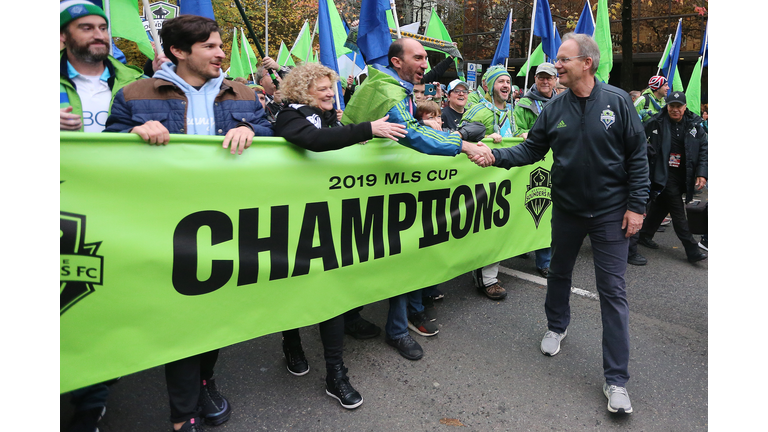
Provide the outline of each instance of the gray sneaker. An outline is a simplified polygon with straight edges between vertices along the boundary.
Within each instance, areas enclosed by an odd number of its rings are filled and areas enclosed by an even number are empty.
[[[629,414],[633,412],[630,400],[626,388],[614,385],[608,385],[606,382],[603,386],[603,391],[608,400],[607,410],[613,413],[620,413]]]
[[[567,329],[562,333],[557,333],[551,330],[547,331],[542,340],[540,348],[543,354],[549,356],[553,356],[560,352],[560,341],[566,337],[567,333]]]

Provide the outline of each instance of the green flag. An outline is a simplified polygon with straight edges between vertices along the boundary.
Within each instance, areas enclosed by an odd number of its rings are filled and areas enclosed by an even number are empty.
[[[305,21],[295,42],[291,49],[290,53],[303,61],[305,61],[309,55],[311,42],[310,39],[310,32],[307,21]]]
[[[241,49],[241,57],[242,67],[247,75],[255,72],[258,62],[258,60],[245,34],[241,29],[242,38]]]
[[[397,29],[391,9],[387,9],[386,11],[386,15],[387,21],[389,28],[396,30],[398,30]]]
[[[113,37],[120,37],[137,43],[139,50],[149,58],[154,60],[155,54],[141,20],[138,8],[138,2],[127,0],[111,0],[109,4],[111,33]]]
[[[336,54],[337,58],[352,52],[352,51],[344,46],[344,44],[347,38],[347,33],[344,28],[344,25],[333,0],[325,0],[327,1],[331,25]]]
[[[433,7],[424,35],[425,36],[437,39],[449,43],[453,42],[446,28]],[[459,66],[457,58],[455,61],[455,66],[461,80],[464,81],[463,71]],[[440,51],[432,48],[425,47],[426,50],[435,51]]]
[[[674,91],[683,91],[684,88],[680,76],[677,66],[675,68],[675,73],[673,78],[672,89]]]
[[[244,69],[242,65],[242,61],[238,44],[238,33],[237,28],[234,28],[234,32],[230,62],[229,76],[233,78],[241,77],[246,78],[247,74]]]
[[[517,75],[518,76],[524,77],[528,74],[529,70],[545,62],[545,58],[542,46],[539,44],[536,49],[532,52],[531,56],[521,68]]]
[[[280,66],[295,66],[295,64],[291,57],[290,53],[287,48],[285,44],[281,41],[280,49],[279,49],[277,61]]]
[[[702,60],[700,56],[695,65],[685,93],[688,109],[698,115],[701,115],[701,82]]]
[[[594,38],[599,48],[600,54],[600,60],[598,69],[595,77],[602,82],[608,82],[609,75],[613,65],[613,53],[610,28],[610,18],[608,12],[607,0],[598,0],[597,17],[595,28]]]
[[[662,69],[665,65],[665,63],[668,57],[671,47],[671,35],[669,35],[668,39],[663,55],[662,55],[658,65],[658,69]]]

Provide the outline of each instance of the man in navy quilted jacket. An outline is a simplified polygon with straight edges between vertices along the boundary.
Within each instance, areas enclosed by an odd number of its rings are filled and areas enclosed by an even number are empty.
[[[184,15],[165,22],[161,33],[164,54],[172,61],[162,65],[152,79],[141,80],[120,90],[116,96],[111,114],[107,120],[105,132],[129,132],[138,134],[149,144],[163,145],[169,143],[169,134],[224,135],[223,148],[231,148],[231,154],[242,154],[243,150],[249,147],[254,136],[272,136],[273,132],[264,111],[253,90],[242,84],[227,80],[221,69],[222,61],[225,57],[219,28],[215,21],[200,16]]]

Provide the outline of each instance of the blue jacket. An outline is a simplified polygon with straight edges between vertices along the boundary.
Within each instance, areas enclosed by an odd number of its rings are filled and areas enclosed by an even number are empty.
[[[123,88],[117,93],[112,107],[112,111],[106,123],[105,132],[128,132],[134,127],[142,125],[151,120],[159,121],[172,134],[187,134],[186,117],[187,99],[183,91],[170,82],[156,77],[135,82]],[[257,136],[273,136],[271,125],[265,117],[265,113],[253,90],[242,84],[224,79],[214,103],[214,119],[216,127],[216,135],[225,135],[231,129],[241,126],[249,126]]]
[[[379,65],[369,65],[369,76],[356,90],[345,110],[342,123],[346,124],[359,123],[377,120],[385,115],[389,115],[388,122],[406,125],[406,136],[398,140],[400,144],[425,154],[436,155],[455,156],[461,152],[462,140],[459,135],[436,130],[421,124],[413,117],[414,107],[411,96],[413,88],[412,84],[401,79],[393,69]]]

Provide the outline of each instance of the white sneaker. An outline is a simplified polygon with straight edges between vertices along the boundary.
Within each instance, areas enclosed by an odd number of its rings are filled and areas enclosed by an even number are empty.
[[[614,385],[608,385],[606,382],[603,386],[603,391],[608,400],[607,410],[613,413],[620,413],[629,414],[633,412],[630,400],[626,388]]]
[[[550,330],[546,332],[542,340],[540,348],[543,354],[549,356],[553,356],[560,352],[560,341],[566,337],[567,333],[567,329],[562,333],[558,333]]]

